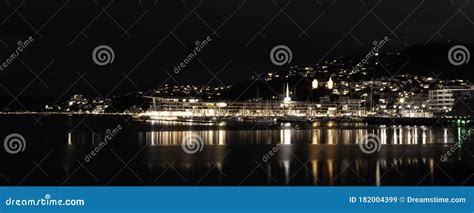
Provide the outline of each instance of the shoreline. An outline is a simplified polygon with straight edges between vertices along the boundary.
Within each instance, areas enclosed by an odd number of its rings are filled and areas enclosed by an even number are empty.
[[[463,117],[440,117],[424,118],[416,117],[412,118],[408,117],[355,117],[336,116],[326,117],[277,116],[273,117],[267,116],[245,116],[239,117],[235,116],[207,117],[168,117],[152,118],[149,116],[141,116],[141,113],[96,113],[74,112],[1,112],[0,116],[31,115],[54,116],[92,116],[96,117],[119,116],[131,117],[134,121],[151,122],[177,122],[200,123],[220,123],[225,122],[247,124],[245,123],[254,124],[277,124],[281,123],[304,124],[319,122],[327,122],[331,121],[336,122],[363,122],[369,124],[392,125],[445,125],[468,126],[474,125],[474,119]]]

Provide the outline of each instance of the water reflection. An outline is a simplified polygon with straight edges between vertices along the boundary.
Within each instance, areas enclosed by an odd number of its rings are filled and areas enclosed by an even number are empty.
[[[461,185],[469,176],[474,166],[468,162],[471,158],[467,157],[461,164],[462,149],[448,162],[440,164],[439,156],[468,131],[464,128],[455,128],[389,125],[370,126],[356,123],[320,123],[307,128],[298,129],[293,126],[284,125],[275,127],[252,129],[229,128],[225,126],[200,128],[189,126],[182,128],[168,128],[163,130],[137,129],[125,130],[115,138],[89,163],[84,162],[84,154],[90,153],[105,137],[104,131],[64,131],[64,138],[58,139],[62,144],[55,149],[59,154],[51,154],[51,161],[42,166],[58,169],[50,176],[62,182],[72,175],[73,179],[67,179],[65,185],[103,184],[118,172],[124,165],[116,156],[120,156],[126,162],[133,158],[129,166],[144,182],[139,181],[132,173],[122,172],[111,185],[132,185],[136,184],[155,185],[372,185],[376,186],[393,185]],[[380,137],[380,142],[388,147],[373,155],[364,155],[356,144],[363,142],[365,134],[375,134]],[[181,144],[184,139],[193,134],[199,135],[206,146],[202,152],[192,155],[183,152]],[[282,143],[282,148],[267,162],[262,162],[262,156],[278,143]],[[78,168],[78,161],[83,162],[86,169]],[[465,185],[474,185],[474,179],[466,181]],[[38,173],[40,177],[32,176],[43,180],[42,173]],[[90,170],[96,178],[91,176],[86,170]],[[53,185],[58,183],[46,182]],[[32,165],[25,164],[25,168]]]
[[[320,159],[311,160],[302,169],[302,165],[290,160],[278,161],[278,163],[271,163],[265,166],[265,171],[261,172],[266,176],[267,185],[331,185],[372,185],[376,186],[393,185],[429,185],[444,181],[450,181],[444,184],[454,183],[449,176],[442,175],[444,169],[435,166],[436,164],[435,159],[431,158],[407,158],[403,159],[359,160],[352,161],[328,159],[324,160]],[[412,172],[417,170],[417,173]]]
[[[288,145],[291,144],[326,144],[330,145],[347,144],[358,144],[364,141],[365,135],[372,134],[379,136],[381,144],[409,145],[424,144],[440,144],[455,143],[457,138],[457,134],[455,129],[438,127],[428,128],[424,126],[401,126],[397,125],[389,126],[382,125],[373,127],[357,128],[350,128],[342,126],[336,126],[334,124],[322,127],[314,127],[310,129],[297,129],[285,127],[278,129],[240,130],[230,130],[222,129],[197,131],[193,130],[163,131],[145,131],[139,133],[139,141],[146,141],[150,146],[167,145],[177,145],[181,144],[182,140],[190,135],[196,134],[203,138],[203,142],[207,145],[221,145],[244,144],[273,144],[280,143]]]
[[[372,126],[362,123],[345,123],[321,122],[299,128],[289,125],[260,126],[244,125],[236,126],[220,124],[164,123],[152,123],[136,122],[126,126],[105,146],[93,156],[91,154],[106,137],[106,130],[123,123],[123,118],[118,115],[116,119],[99,117],[83,119],[83,117],[54,117],[42,118],[44,126],[32,125],[31,118],[20,119],[15,117],[5,121],[1,129],[4,135],[22,129],[21,133],[28,141],[27,147],[22,155],[0,155],[1,162],[15,162],[2,164],[1,173],[7,175],[11,182],[0,182],[5,185],[106,185],[110,181],[110,185],[249,185],[372,185],[380,186],[389,185],[474,185],[474,179],[471,175],[474,170],[473,149],[473,137],[461,145],[446,162],[440,162],[440,155],[445,153],[469,131],[466,127],[441,127],[386,125]],[[362,154],[358,145],[368,133],[379,135],[383,147],[378,153],[371,155]],[[206,145],[201,152],[194,154],[186,154],[181,147],[182,140],[192,134],[198,134]],[[281,149],[267,162],[263,162],[262,157],[278,143],[282,143]],[[86,162],[85,157],[88,153],[92,156],[90,162]],[[37,165],[42,169],[33,168]]]

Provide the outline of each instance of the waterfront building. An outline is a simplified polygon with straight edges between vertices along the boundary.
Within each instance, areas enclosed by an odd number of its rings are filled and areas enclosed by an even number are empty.
[[[331,90],[334,88],[334,83],[332,79],[332,77],[330,77],[327,83],[327,88]]]
[[[416,95],[407,100],[403,99],[402,97],[399,101],[399,112],[400,116],[405,117],[415,118],[416,117],[432,117],[432,112],[426,109],[428,109],[428,103],[429,96],[428,98],[428,93],[420,93]]]
[[[319,98],[320,102],[320,103],[325,104],[327,104],[331,102],[330,96],[326,95],[327,96],[323,96]]]
[[[428,93],[420,93],[414,96],[413,96],[409,102],[410,105],[416,108],[424,108],[428,106],[428,102],[429,98]]]
[[[351,116],[364,116],[366,111],[360,108],[361,101],[357,99],[344,99],[337,103],[331,102],[329,96],[320,97],[326,99],[319,103],[311,102],[293,101],[290,96],[289,83],[284,86],[284,95],[283,100],[277,101],[245,101],[225,102],[219,101],[215,102],[207,101],[202,101],[201,99],[172,97],[168,98],[164,97],[148,96],[144,97],[151,99],[151,107],[145,112],[137,116],[160,120],[201,119],[207,120],[211,119],[228,120],[252,120],[256,121],[263,120],[273,120],[277,118],[286,119],[299,119],[304,120],[316,117]]]
[[[361,116],[362,112],[361,107],[361,100],[359,99],[353,99],[347,96],[341,96],[339,99],[339,106],[341,107],[341,111],[345,113],[343,115],[349,116],[358,115],[356,116]]]
[[[433,90],[429,90],[428,97],[429,97],[428,102],[430,111],[434,112],[435,113],[446,113],[451,111],[455,103],[455,99],[454,92],[472,91],[472,88],[464,87],[447,87],[445,88],[437,89]]]

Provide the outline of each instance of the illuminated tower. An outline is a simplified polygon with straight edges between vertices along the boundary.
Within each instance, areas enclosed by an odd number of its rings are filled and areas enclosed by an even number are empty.
[[[289,89],[289,84],[287,84],[286,87],[286,91],[284,101],[284,103],[292,102],[291,101]]]
[[[332,90],[334,86],[334,81],[333,83],[331,76],[327,83],[327,88]]]

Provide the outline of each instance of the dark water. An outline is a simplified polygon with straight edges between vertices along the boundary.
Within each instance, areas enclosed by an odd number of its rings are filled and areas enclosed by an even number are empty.
[[[377,125],[372,127],[364,123],[345,123],[325,122],[309,124],[274,124],[270,125],[254,124],[237,125],[228,123],[213,124],[169,123],[151,123],[135,121],[128,117],[112,116],[10,116],[3,115],[1,119],[0,137],[4,138],[11,133],[19,133],[25,137],[26,149],[18,154],[9,154],[1,148],[0,184],[5,185],[211,185],[376,185],[474,185],[474,153],[472,137],[465,140],[461,147],[454,149],[446,162],[440,161],[440,156],[444,154],[470,130],[466,127]],[[364,154],[358,144],[362,142],[367,134],[375,134],[382,145],[380,150],[372,154]],[[193,154],[187,153],[181,145],[183,141],[190,140],[190,135],[192,140],[202,143],[202,149]],[[107,144],[102,143],[107,133],[111,136]],[[114,130],[119,124],[123,128]]]

